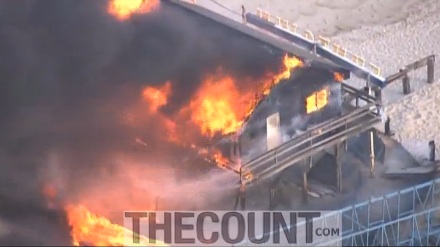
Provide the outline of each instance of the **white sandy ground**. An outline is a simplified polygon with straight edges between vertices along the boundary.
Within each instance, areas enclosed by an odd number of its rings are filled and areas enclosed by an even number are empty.
[[[280,17],[312,31],[317,35],[329,36],[332,42],[339,44],[356,54],[381,67],[383,77],[396,73],[399,68],[420,58],[433,54],[440,56],[440,1],[436,0],[219,0],[215,2],[208,0],[196,0],[198,4],[239,21],[242,4],[248,12],[255,12],[255,8],[260,8]],[[440,60],[435,67],[435,74],[436,82],[432,85],[426,84],[426,69],[421,69],[411,74],[411,85],[413,92],[407,96],[403,97],[401,82],[397,81],[385,89],[383,93],[386,114],[391,117],[391,127],[396,133],[395,138],[403,144],[416,159],[421,160],[428,156],[428,140],[435,140],[437,144],[437,152],[440,156],[440,83]],[[366,84],[358,79],[350,79],[349,84],[359,87]]]

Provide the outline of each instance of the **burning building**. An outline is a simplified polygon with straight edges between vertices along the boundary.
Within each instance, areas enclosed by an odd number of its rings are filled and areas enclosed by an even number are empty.
[[[212,198],[212,188],[217,188],[218,200],[222,199],[223,191],[212,184],[217,179],[211,172],[226,159],[217,149],[211,147],[212,140],[238,130],[263,96],[269,95],[272,87],[289,79],[299,69],[317,63],[329,64],[318,59],[309,62],[307,53],[239,24],[221,25],[203,15],[196,15],[170,1],[133,0],[91,1],[87,0],[37,1],[1,2],[1,66],[0,75],[2,79],[0,105],[2,116],[0,132],[2,147],[0,154],[2,162],[0,223],[8,229],[2,243],[27,244],[62,244],[120,245],[120,212],[129,209],[139,210],[154,209],[157,195],[170,195],[161,201],[161,207],[170,209],[171,205],[208,204]],[[198,196],[189,201],[187,193],[181,191],[196,191]],[[47,221],[47,227],[22,227],[42,224]],[[246,28],[246,32],[237,32],[236,28]],[[57,235],[43,240],[40,236]],[[235,176],[230,187],[235,190]],[[268,38],[277,45],[267,43]],[[225,180],[216,183],[226,184]]]
[[[195,6],[178,1],[134,0],[91,1],[86,0],[38,1],[1,1],[0,48],[2,52],[0,75],[2,79],[0,103],[3,118],[0,124],[1,160],[0,222],[7,227],[4,243],[27,244],[123,245],[120,213],[125,210],[153,210],[157,207],[156,198],[161,195],[161,208],[209,206],[222,200],[226,190],[236,191],[237,174],[216,176],[210,171],[229,165],[230,135],[240,134],[241,150],[249,160],[264,153],[268,143],[258,141],[267,135],[267,118],[277,112],[284,140],[295,138],[305,131],[342,114],[342,81],[349,77],[349,71],[280,39]],[[47,227],[39,226],[41,222],[49,222]],[[40,236],[57,236],[44,239]]]
[[[255,109],[252,115],[248,118],[240,132],[241,154],[245,157],[244,161],[249,160],[267,151],[267,139],[268,131],[266,119],[273,114],[278,114],[279,121],[279,125],[281,129],[280,144],[289,140],[300,133],[305,132],[310,127],[342,115],[342,108],[341,85],[337,78],[334,77],[334,72],[324,68],[316,66],[299,68],[291,77],[273,88],[271,92]],[[252,148],[256,146],[259,147],[259,151]],[[250,152],[254,154],[246,154]],[[258,143],[261,145],[254,145]]]

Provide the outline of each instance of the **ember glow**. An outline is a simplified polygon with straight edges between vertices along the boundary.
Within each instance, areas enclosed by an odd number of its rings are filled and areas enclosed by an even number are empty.
[[[306,110],[307,114],[314,112],[315,112],[321,109],[325,106],[327,105],[328,101],[329,92],[328,89],[323,89],[319,91],[318,91],[307,97],[306,102]]]
[[[335,72],[334,75],[334,80],[338,82],[340,82],[344,81],[344,77],[341,73]]]
[[[110,14],[121,20],[124,20],[129,18],[132,14],[137,13],[147,13],[151,11],[159,5],[159,0],[111,0],[109,4],[108,11]]]
[[[156,87],[146,87],[143,92],[143,97],[145,101],[149,104],[149,109],[151,113],[155,113],[161,107],[167,104],[168,97],[171,91],[171,86],[170,82],[166,82],[163,86],[155,88]]]
[[[74,246],[86,245],[101,246],[122,246],[126,245],[124,239],[126,237],[132,237],[134,233],[128,229],[116,224],[114,224],[104,217],[99,216],[91,212],[85,207],[81,205],[76,206],[68,205],[65,209],[67,213],[69,224],[71,227],[71,235]],[[139,236],[141,246],[168,246],[164,243],[156,240],[154,244],[150,243],[150,239],[143,236]]]

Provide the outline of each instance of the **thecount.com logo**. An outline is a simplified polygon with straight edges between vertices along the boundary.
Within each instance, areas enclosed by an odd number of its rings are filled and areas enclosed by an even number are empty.
[[[336,212],[308,211],[211,211],[158,211],[154,212],[142,211],[127,212],[124,215],[124,226],[131,231],[126,231],[125,240],[125,246],[260,246],[309,246],[318,245],[322,246],[329,242],[331,246],[340,245],[342,230],[341,215]]]

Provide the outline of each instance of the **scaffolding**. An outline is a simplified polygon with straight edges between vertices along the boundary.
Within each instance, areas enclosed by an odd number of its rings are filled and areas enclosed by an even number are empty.
[[[367,201],[325,215],[324,218],[333,218],[338,214],[342,215],[342,239],[335,241],[323,243],[318,243],[319,246],[405,246],[440,246],[440,178],[432,181],[405,189],[378,197],[371,198]]]

